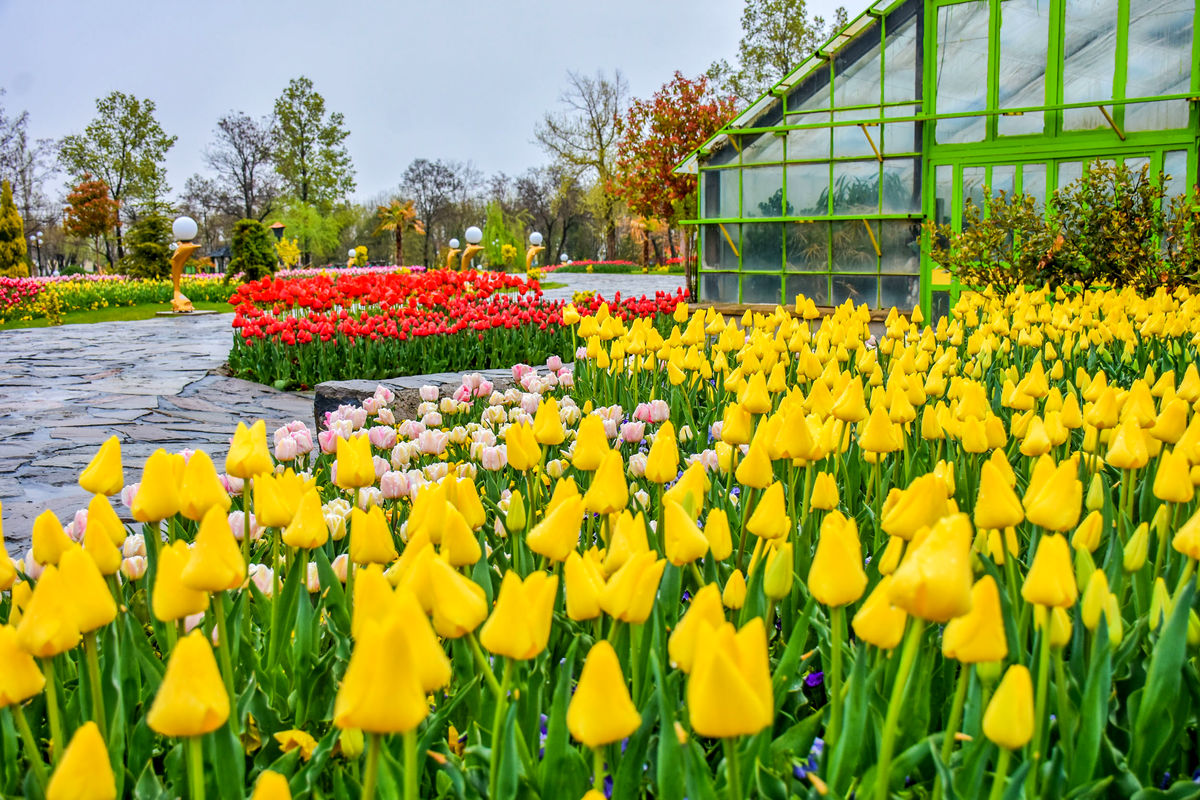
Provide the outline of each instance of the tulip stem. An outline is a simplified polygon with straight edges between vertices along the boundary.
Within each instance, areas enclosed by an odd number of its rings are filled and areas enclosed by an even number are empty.
[[[593,747],[593,789],[598,792],[604,793],[604,781],[605,775],[603,754],[601,748],[597,747]]]
[[[65,748],[57,688],[57,682],[54,668],[53,657],[40,659],[45,679],[45,691],[51,736],[50,746],[51,764],[57,765],[61,751]]]
[[[497,797],[501,743],[500,730],[504,720],[504,713],[506,709],[507,694],[511,683],[514,660],[504,656],[504,668],[499,692],[497,696],[492,729],[492,737],[491,758],[489,768],[489,798]]]
[[[362,800],[373,800],[376,790],[380,753],[380,746],[381,734],[372,732],[367,734],[367,753],[363,785]]]
[[[417,733],[415,727],[403,733],[404,759],[404,796],[405,800],[418,800],[419,776],[417,769]]]
[[[1074,725],[1072,712],[1069,704],[1068,691],[1063,661],[1062,648],[1056,648],[1052,654],[1057,694],[1057,718],[1060,730],[1060,739],[1063,749],[1066,763],[1072,763],[1073,755],[1073,734]]]
[[[466,637],[470,645],[475,658],[483,673],[485,679],[494,695],[498,699],[502,691],[493,671],[488,664],[474,633],[468,633]]]
[[[202,738],[198,736],[187,737],[186,749],[187,753],[187,766],[189,785],[189,792],[191,800],[203,800],[205,793],[203,763],[203,745]]]
[[[913,617],[902,648],[898,669],[892,688],[884,725],[875,788],[875,800],[887,800],[889,792],[891,763],[894,751],[899,717],[902,710],[906,686],[918,651],[924,628],[924,620]]]
[[[941,751],[941,760],[947,768],[953,751],[955,738],[959,730],[970,680],[971,665],[963,663],[960,668],[950,714],[944,733]],[[943,789],[940,773],[935,780],[933,796],[934,800],[938,800],[942,797]]]
[[[218,592],[211,595],[211,602],[217,626],[218,638],[217,651],[226,691],[229,698],[231,710],[230,719],[235,735],[239,729],[239,715],[236,708],[236,698],[234,690],[231,650],[231,643],[228,634],[227,618],[224,606],[224,592]]]
[[[743,795],[741,778],[737,752],[737,737],[729,737],[722,740],[726,762],[727,796],[730,800],[741,800]]]
[[[1027,792],[1032,798],[1035,789],[1039,762],[1043,759],[1044,747],[1046,740],[1046,710],[1050,665],[1049,661],[1050,651],[1050,640],[1049,619],[1040,634],[1037,682],[1035,700],[1035,729],[1030,756],[1034,763],[1026,779]]]
[[[84,649],[90,687],[92,695],[92,703],[93,721],[98,725],[103,736],[107,737],[108,731],[105,709],[101,685],[96,639],[97,635],[96,630],[84,635]]]
[[[1009,759],[1011,755],[1011,751],[1003,747],[999,747],[1000,751],[996,766],[992,787],[989,796],[989,800],[1000,800],[1003,794],[1003,790],[1006,783]]]
[[[47,785],[47,775],[45,765],[38,749],[36,740],[33,735],[20,703],[15,703],[10,706],[16,726],[27,752],[27,757],[29,761],[37,783],[44,791]]]
[[[831,674],[830,691],[830,717],[826,735],[829,751],[833,751],[839,737],[842,718],[842,641],[844,637],[844,606],[835,606],[830,609],[830,643],[831,661],[829,670]],[[767,623],[771,626],[772,620],[768,618]]]

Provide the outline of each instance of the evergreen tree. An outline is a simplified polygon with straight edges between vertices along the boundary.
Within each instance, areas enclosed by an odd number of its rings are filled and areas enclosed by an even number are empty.
[[[14,202],[10,183],[5,179],[0,186],[0,275],[11,277],[27,277],[29,273],[26,257],[27,252],[23,221]]]
[[[274,239],[268,228],[258,220],[247,218],[234,223],[231,240],[231,258],[228,275],[243,273],[243,279],[247,281],[259,279],[274,272],[277,264],[277,256]]]
[[[140,278],[162,278],[170,274],[171,242],[171,223],[164,215],[152,213],[141,217],[131,225],[126,238],[128,253],[121,263],[122,270],[129,275]]]

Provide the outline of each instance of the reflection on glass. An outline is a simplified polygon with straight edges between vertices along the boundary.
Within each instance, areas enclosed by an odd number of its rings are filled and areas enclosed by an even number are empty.
[[[835,107],[877,105],[880,101],[880,85],[881,61],[880,32],[877,25],[872,24],[853,41],[843,47],[835,58],[833,103]]]
[[[930,324],[936,325],[940,319],[949,316],[950,309],[949,296],[949,292],[941,291],[933,291],[931,294],[931,307]]]
[[[886,276],[879,279],[881,308],[894,307],[908,310],[920,304],[920,293],[919,276]]]
[[[1061,190],[1069,184],[1078,179],[1082,176],[1082,162],[1060,162],[1057,166],[1057,188]]]
[[[807,298],[812,299],[815,304],[821,306],[830,306],[829,278],[825,275],[788,275],[785,279],[785,299],[788,304],[794,303],[797,295],[802,295]]]
[[[920,152],[921,146],[917,137],[917,122],[894,122],[883,124],[880,128],[871,130],[881,130],[882,145],[881,150],[886,154],[916,152]]]
[[[737,223],[704,224],[703,229],[703,266],[707,269],[729,268],[737,269],[739,265],[738,252],[740,252],[740,227]]]
[[[881,252],[880,261],[880,272],[887,273],[920,274],[920,244],[921,231],[920,222],[915,220],[881,220],[880,224],[879,243]]]
[[[719,166],[737,163],[739,158],[739,153],[737,149],[729,138],[719,139],[714,145],[715,148],[711,155],[707,157],[706,166]]]
[[[839,158],[875,156],[875,151],[871,145],[872,139],[878,147],[878,127],[865,129],[870,132],[870,138],[859,125],[843,125],[833,128],[833,156]],[[859,120],[869,113],[862,110],[834,112],[834,121],[853,120]]]
[[[710,273],[702,272],[699,276],[699,292],[701,299],[711,302],[738,302],[738,275],[734,273]]]
[[[832,222],[832,269],[833,273],[876,272],[878,268],[878,259],[876,248],[879,239],[878,220],[858,220]]]
[[[833,169],[833,214],[838,215],[877,213],[879,206],[879,166],[877,161],[864,161],[835,163]]]
[[[973,204],[983,212],[985,193],[984,189],[985,177],[985,171],[983,167],[963,167],[962,172],[962,204],[965,220],[965,210],[968,204]]]
[[[1046,63],[1048,45],[1049,5],[1045,0],[1008,0],[1001,5],[1000,54],[998,78],[999,108],[1015,108],[1043,105],[1045,95]],[[1043,112],[1028,112],[1020,116],[998,116],[998,135],[1034,134],[1043,132]]]
[[[1044,206],[1046,198],[1046,165],[1041,163],[1028,163],[1021,166],[1022,184],[1022,193],[1037,199],[1039,205]]]
[[[753,223],[743,225],[743,235],[742,270],[768,270],[776,272],[782,270],[783,252],[783,223]]]
[[[989,6],[982,0],[939,7],[937,20],[938,30],[936,109],[938,114],[981,111],[986,108],[987,77],[981,78],[980,69],[988,51]],[[979,141],[984,138],[986,127],[985,116],[938,120],[936,129],[937,141],[944,143],[953,143]]]
[[[1167,200],[1187,189],[1187,152],[1182,150],[1164,152],[1163,163],[1163,172],[1165,173],[1164,184]]]
[[[882,188],[881,192],[883,213],[919,213],[921,200],[916,167],[917,159],[886,159],[882,164]]]
[[[761,274],[742,274],[741,279],[742,294],[741,303],[748,303],[779,304],[781,300],[782,279],[778,274],[771,275]]]
[[[1065,4],[1064,64],[1063,69],[1063,99],[1065,103],[1110,101],[1112,97],[1117,30],[1118,0],[1072,0]],[[1080,130],[1108,126],[1098,108],[1064,109],[1064,128],[1068,130]]]
[[[709,218],[727,218],[739,216],[738,209],[738,187],[739,173],[735,170],[702,170],[700,174],[704,200],[705,216]]]
[[[1131,0],[1128,36],[1128,65],[1126,98],[1188,93],[1192,71],[1191,59],[1194,31],[1195,0]],[[1187,101],[1179,100],[1130,106],[1126,108],[1125,122],[1127,130],[1156,130],[1185,127],[1188,122]]]
[[[992,175],[990,185],[989,183],[990,196],[998,196],[1001,192],[1005,193],[1006,197],[1011,197],[1014,191],[1015,183],[1015,176],[1016,168],[1012,165],[996,165],[992,167]]]
[[[793,164],[787,166],[787,196],[788,216],[823,216],[828,214],[828,192],[830,171],[828,162],[813,164]]]
[[[789,161],[829,159],[831,131],[828,127],[790,130],[787,135],[786,154]],[[807,114],[790,118],[790,124],[805,124],[828,123],[831,117],[827,112],[819,114]]]
[[[857,305],[865,304],[872,308],[879,308],[878,297],[878,278],[874,276],[842,276],[834,275],[832,279],[832,304],[836,306],[848,300]]]
[[[821,109],[830,107],[829,65],[825,64],[816,69],[811,73],[788,94],[786,101],[788,113]]]
[[[761,166],[742,169],[742,213],[744,217],[778,217],[784,215],[783,200],[783,166]]]
[[[792,271],[813,272],[829,270],[829,238],[830,222],[802,222],[800,223],[788,223],[786,229],[786,244],[787,268]]]
[[[1143,167],[1149,167],[1151,160],[1147,157],[1136,157],[1134,158],[1125,158],[1122,163],[1133,175],[1137,175]],[[1147,175],[1150,175],[1149,170],[1147,170]]]
[[[772,132],[768,132],[742,138],[742,164],[752,164],[784,161],[784,138]]]
[[[919,49],[915,13],[907,14],[915,11],[916,3],[910,3],[908,8],[895,12],[886,20],[887,42],[885,49],[884,101],[890,103],[920,98],[918,79],[917,60]],[[908,17],[902,22],[898,21],[904,16]]]
[[[935,205],[934,218],[938,224],[949,224],[952,218],[953,176],[953,165],[938,165],[935,169]]]

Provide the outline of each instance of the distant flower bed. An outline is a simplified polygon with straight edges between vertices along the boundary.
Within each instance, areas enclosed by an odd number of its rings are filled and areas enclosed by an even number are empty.
[[[616,274],[630,274],[639,272],[661,274],[683,274],[682,258],[670,258],[660,264],[643,266],[635,262],[624,260],[601,261],[593,260],[579,260],[545,266],[541,269],[546,272]]]
[[[339,275],[354,275],[400,273],[416,273],[425,272],[426,268],[421,265],[377,265],[361,267],[349,267],[333,265],[317,268],[289,269],[276,271],[275,277],[288,279],[302,277],[312,277],[328,273],[333,273]]]
[[[170,279],[134,279],[121,275],[89,275],[30,278],[0,278],[0,323],[10,320],[54,319],[63,313],[98,310],[111,307],[170,302],[173,292]],[[237,282],[226,283],[222,274],[184,275],[182,286],[184,294],[194,301],[226,302],[237,288]]]
[[[347,379],[375,379],[402,375],[484,369],[571,353],[573,341],[569,327],[564,327],[564,302],[542,300],[539,283],[507,273],[435,270],[417,274],[321,275],[307,279],[267,279],[243,285],[230,301],[236,307],[235,338],[229,362],[235,372],[268,384],[311,386],[321,381]],[[609,310],[621,319],[670,313],[685,294],[613,299]],[[591,297],[566,314],[588,316],[601,307],[603,298]]]

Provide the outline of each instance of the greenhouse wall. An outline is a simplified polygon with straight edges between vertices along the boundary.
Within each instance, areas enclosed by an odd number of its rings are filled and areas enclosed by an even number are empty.
[[[1197,146],[1200,128],[1200,47],[1195,32],[1200,20],[1196,0],[881,0],[833,36],[823,47],[684,161],[678,170],[698,173],[700,254],[698,288],[701,301],[740,303],[790,303],[799,292],[826,306],[851,300],[877,308],[922,306],[928,311],[945,312],[958,289],[948,275],[935,273],[921,246],[921,225],[930,218],[959,227],[966,202],[981,204],[988,190],[1031,193],[1042,199],[1081,175],[1087,164],[1101,159],[1167,173],[1171,194],[1197,182]]]

